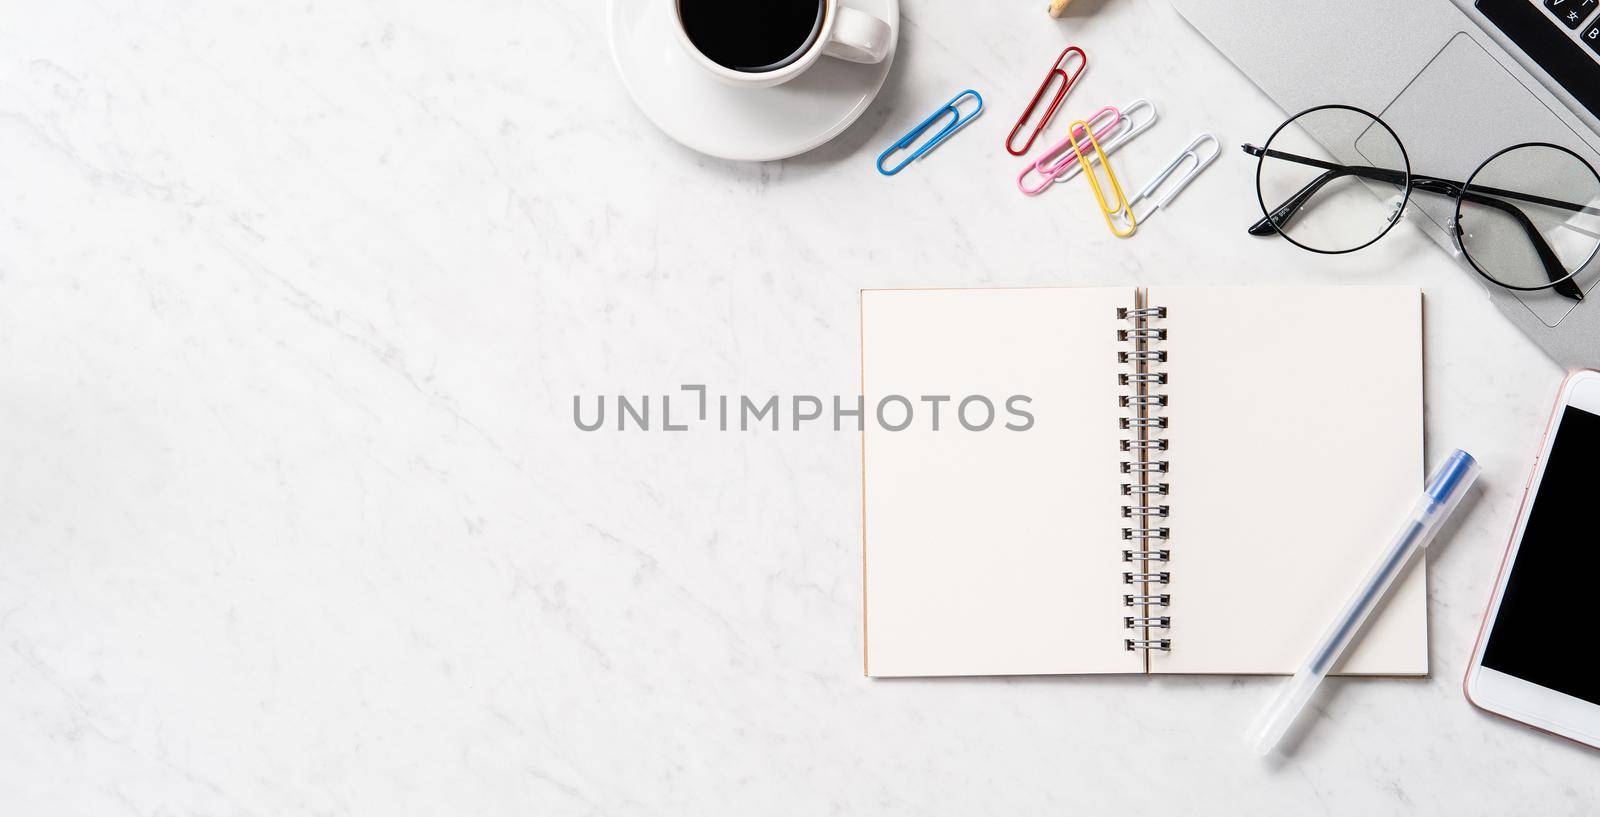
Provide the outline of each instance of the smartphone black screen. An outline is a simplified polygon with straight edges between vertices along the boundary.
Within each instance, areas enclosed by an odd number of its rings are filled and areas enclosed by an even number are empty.
[[[1600,485],[1595,477],[1600,467],[1600,415],[1568,406],[1564,410],[1542,479],[1531,507],[1523,539],[1511,569],[1499,612],[1485,648],[1483,666],[1595,704],[1600,704],[1600,680],[1591,643],[1595,579],[1600,575],[1600,517],[1595,513]]]

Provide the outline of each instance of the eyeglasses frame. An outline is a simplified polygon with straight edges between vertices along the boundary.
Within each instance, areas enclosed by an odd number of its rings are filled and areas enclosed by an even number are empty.
[[[1256,191],[1263,218],[1248,229],[1251,234],[1261,236],[1275,233],[1301,249],[1320,254],[1337,255],[1364,249],[1385,236],[1398,223],[1414,189],[1455,198],[1452,222],[1452,239],[1475,272],[1493,284],[1517,291],[1551,289],[1576,300],[1583,300],[1583,293],[1571,280],[1600,254],[1600,241],[1587,259],[1568,272],[1523,211],[1489,196],[1499,196],[1600,215],[1595,208],[1515,192],[1473,185],[1472,180],[1494,160],[1513,150],[1531,147],[1544,147],[1567,153],[1589,170],[1600,187],[1600,175],[1589,162],[1567,147],[1544,142],[1524,142],[1500,149],[1479,164],[1465,182],[1412,174],[1404,142],[1381,117],[1358,107],[1341,104],[1328,104],[1311,107],[1288,118],[1272,132],[1265,144],[1270,146],[1284,129],[1306,115],[1325,110],[1346,110],[1366,117],[1385,129],[1399,149],[1404,167],[1397,181],[1395,170],[1333,163],[1246,144],[1243,151],[1257,158]],[[1393,185],[1400,181],[1402,198],[1384,229],[1366,242],[1350,248],[1331,250],[1305,245],[1278,228],[1278,224],[1293,216],[1307,200],[1337,175],[1346,175]],[[1504,209],[1520,222],[1552,280],[1550,284],[1530,287],[1508,284],[1487,273],[1462,243],[1461,217],[1463,201]],[[1288,198],[1274,210],[1267,207],[1262,192],[1262,176],[1265,158],[1279,158],[1328,170]],[[1559,279],[1554,276],[1557,269],[1564,273]]]

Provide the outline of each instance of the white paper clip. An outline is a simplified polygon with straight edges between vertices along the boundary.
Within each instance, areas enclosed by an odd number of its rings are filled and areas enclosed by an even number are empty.
[[[1130,210],[1139,202],[1155,197],[1158,188],[1191,159],[1195,162],[1192,167],[1175,181],[1166,192],[1143,213],[1134,212],[1135,221],[1144,223],[1158,210],[1168,205],[1192,182],[1194,178],[1220,155],[1220,144],[1217,138],[1209,133],[1200,133],[1163,169],[1129,200]],[[1202,155],[1198,150],[1207,141],[1213,147],[1208,155]]]
[[[1157,118],[1157,109],[1148,99],[1138,98],[1120,109],[1121,119],[1109,135],[1101,141],[1101,148],[1108,156],[1126,143],[1152,126]],[[1083,172],[1080,163],[1074,163],[1054,178],[1058,182],[1069,180]],[[1098,158],[1090,155],[1090,162],[1097,162]]]

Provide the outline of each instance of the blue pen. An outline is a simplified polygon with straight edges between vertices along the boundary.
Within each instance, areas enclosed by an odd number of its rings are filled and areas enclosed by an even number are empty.
[[[1432,473],[1423,494],[1393,541],[1345,604],[1296,673],[1250,727],[1246,737],[1260,755],[1267,755],[1287,731],[1332,667],[1415,553],[1428,545],[1479,475],[1481,467],[1467,452],[1457,449]]]

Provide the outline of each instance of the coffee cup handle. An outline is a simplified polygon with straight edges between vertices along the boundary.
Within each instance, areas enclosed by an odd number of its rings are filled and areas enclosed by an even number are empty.
[[[846,6],[841,1],[836,8],[836,17],[828,43],[824,46],[823,53],[828,56],[856,63],[879,63],[886,57],[891,43],[892,31],[888,23],[868,13]]]

